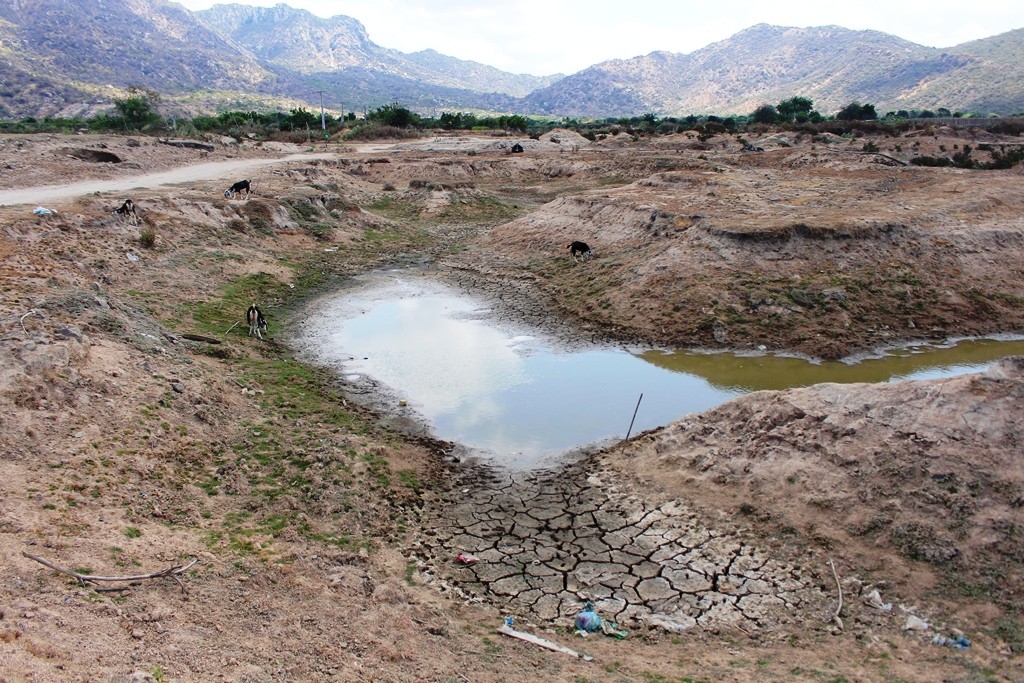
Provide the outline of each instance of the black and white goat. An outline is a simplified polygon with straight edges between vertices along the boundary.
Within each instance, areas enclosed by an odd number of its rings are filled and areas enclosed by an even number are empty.
[[[248,333],[250,337],[255,333],[261,341],[262,339],[261,328],[263,332],[268,332],[268,323],[260,310],[254,302],[247,310],[246,317],[249,330]]]
[[[571,243],[568,247],[571,257],[574,261],[578,261],[577,255],[584,258],[589,258],[592,256],[592,252],[589,246],[584,242],[576,240]]]
[[[230,198],[235,195],[239,195],[244,191],[247,198],[250,194],[252,188],[250,180],[246,179],[234,183],[234,184],[224,191],[224,198]]]
[[[135,208],[134,202],[130,199],[126,199],[123,204],[112,212],[113,215],[126,220],[132,225],[138,225],[138,215]]]

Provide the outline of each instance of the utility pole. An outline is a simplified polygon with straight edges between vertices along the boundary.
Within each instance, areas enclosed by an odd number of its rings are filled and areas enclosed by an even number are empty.
[[[313,90],[313,93],[321,96],[321,130],[327,130],[327,119],[324,115],[324,90]]]

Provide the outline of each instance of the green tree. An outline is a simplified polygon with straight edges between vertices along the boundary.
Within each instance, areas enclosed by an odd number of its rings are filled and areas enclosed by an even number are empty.
[[[283,125],[289,126],[293,129],[296,128],[305,128],[307,125],[311,127],[319,127],[320,123],[320,116],[303,108],[301,108],[291,110]]]
[[[377,109],[370,112],[366,115],[367,120],[399,128],[406,128],[410,126],[421,126],[421,121],[420,117],[408,109],[403,107],[397,102],[389,105],[385,105]]]
[[[813,101],[807,97],[795,96],[776,105],[776,109],[780,118],[789,122],[803,122],[808,120],[813,110]]]
[[[778,118],[778,113],[775,107],[770,104],[764,104],[757,108],[751,115],[751,119],[756,123],[768,124],[777,122]]]
[[[510,115],[502,117],[503,121],[503,127],[509,130],[524,132],[528,129],[529,121],[525,116],[519,115]]]
[[[857,102],[852,102],[837,113],[835,118],[838,120],[848,121],[865,120],[877,120],[877,113],[873,104],[868,104],[862,105]]]
[[[118,118],[125,128],[133,128],[140,129],[160,122],[160,116],[157,110],[161,99],[159,93],[153,90],[146,89],[136,86],[129,86],[129,96],[124,98],[115,98],[113,102]]]

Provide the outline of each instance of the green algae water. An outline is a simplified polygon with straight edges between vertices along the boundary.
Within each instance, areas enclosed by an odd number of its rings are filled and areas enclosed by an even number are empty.
[[[632,434],[662,425],[752,391],[800,387],[825,382],[876,382],[947,377],[981,370],[1000,358],[1024,354],[1023,339],[977,339],[939,346],[908,346],[854,362],[814,362],[794,357],[760,354],[643,351],[639,354],[616,348],[566,348],[541,334],[503,322],[488,305],[428,280],[404,276],[378,277],[364,287],[326,298],[303,323],[299,342],[317,361],[336,367],[344,382],[367,383],[427,424],[436,437],[461,444],[494,463],[520,469],[543,466],[577,448],[625,438],[639,397],[643,393]]]

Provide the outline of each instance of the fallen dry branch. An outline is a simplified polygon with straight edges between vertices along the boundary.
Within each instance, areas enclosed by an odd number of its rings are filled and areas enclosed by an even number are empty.
[[[893,162],[902,166],[909,166],[909,162],[896,158],[890,155],[878,152],[862,152],[863,155],[868,156],[874,156],[881,157],[885,159]]]
[[[148,574],[118,577],[81,574],[55,564],[39,556],[23,551],[23,556],[59,572],[76,578],[80,583],[91,582],[135,582],[167,577],[173,579],[179,586],[184,594],[185,587],[179,576],[198,563],[198,557],[185,564],[175,565],[166,569]]]
[[[182,334],[179,336],[183,339],[194,341],[203,342],[216,345],[223,343],[219,340],[211,337],[193,334]]]
[[[196,149],[212,153],[215,149],[214,145],[192,140],[168,139],[159,139],[159,143],[175,147]]]
[[[37,313],[36,309],[32,309],[22,316],[19,321],[24,332],[27,332],[24,325],[24,322],[27,317],[38,314]]]

